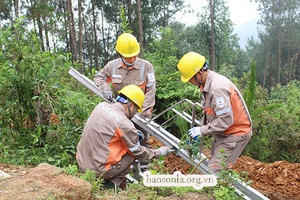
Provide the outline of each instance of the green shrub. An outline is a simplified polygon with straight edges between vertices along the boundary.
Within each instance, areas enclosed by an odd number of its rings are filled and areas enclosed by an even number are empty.
[[[95,105],[99,102],[99,98],[95,95],[91,95],[87,89],[82,86],[68,74],[70,62],[69,55],[65,55],[46,51],[44,52],[40,50],[40,43],[36,36],[36,32],[27,30],[22,26],[22,21],[18,21],[14,26],[1,29],[0,34],[0,42],[4,50],[0,52],[0,97],[0,146],[0,161],[18,164],[31,164],[35,165],[44,162],[59,166],[65,166],[75,162],[76,146],[86,120]]]
[[[278,85],[271,89],[269,96],[266,91],[259,87],[257,89],[256,93],[258,95],[254,102],[254,109],[251,114],[253,122],[253,136],[246,148],[245,152],[253,158],[265,162],[272,162],[280,160],[285,160],[289,162],[300,162],[300,154],[299,145],[300,133],[299,129],[300,125],[300,106],[299,108],[300,101],[299,97],[300,93],[300,81],[294,81],[285,86]]]

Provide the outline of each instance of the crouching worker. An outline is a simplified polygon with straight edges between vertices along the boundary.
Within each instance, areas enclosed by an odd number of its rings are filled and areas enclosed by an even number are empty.
[[[138,110],[140,113],[145,97],[143,92],[137,85],[127,85],[118,92],[119,96],[116,98],[117,102],[111,104],[106,102],[99,103],[93,110],[86,123],[80,140],[77,147],[77,154],[76,158],[79,166],[84,172],[88,169],[95,172],[97,177],[103,178],[107,187],[112,186],[116,186],[123,189],[126,174],[130,171],[130,166],[133,164],[134,160],[149,160],[156,157],[169,155],[170,151],[170,147],[164,146],[157,149],[151,149],[140,145],[138,131],[130,120],[136,113]]]

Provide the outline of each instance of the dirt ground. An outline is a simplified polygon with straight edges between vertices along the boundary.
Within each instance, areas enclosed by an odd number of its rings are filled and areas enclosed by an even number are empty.
[[[257,190],[272,200],[300,200],[300,163],[296,163],[292,164],[285,161],[279,161],[272,163],[265,163],[258,161],[246,156],[241,156],[235,164],[233,169],[238,172],[247,172],[248,177],[244,177],[247,181],[251,181],[250,186]],[[165,166],[170,173],[176,171],[180,171],[184,174],[189,173],[193,167],[184,161],[181,157],[171,154],[165,158]],[[151,145],[161,146],[162,144],[157,140],[152,138]],[[203,152],[207,157],[210,153],[210,150],[204,148]]]
[[[246,156],[241,156],[237,161],[234,166],[234,170],[238,172],[247,172],[248,176],[247,180],[250,181],[251,180],[250,186],[257,190],[272,200],[300,200],[300,194],[299,190],[300,186],[300,163],[296,163],[292,164],[285,161],[279,161],[272,163],[263,163]],[[181,157],[172,154],[164,158],[165,166],[167,171],[171,173],[175,171],[180,171],[184,174],[189,173],[193,167],[184,161]],[[1,170],[13,176],[23,175],[29,171],[29,168],[4,164],[0,164],[0,170]],[[150,139],[151,146],[163,146],[160,142],[152,138]],[[203,153],[206,155],[209,155],[209,150],[205,149]]]
[[[272,163],[263,163],[246,156],[241,156],[238,160],[234,166],[234,170],[238,172],[247,172],[249,176],[246,181],[252,180],[250,186],[257,190],[272,200],[300,200],[300,163],[291,164],[285,161],[279,161]],[[172,155],[165,157],[165,165],[169,172],[176,171],[180,171],[183,173],[188,173],[193,167],[184,161],[182,158],[172,154]]]

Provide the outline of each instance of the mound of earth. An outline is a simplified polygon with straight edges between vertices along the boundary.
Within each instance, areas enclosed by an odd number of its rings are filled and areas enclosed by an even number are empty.
[[[250,186],[252,187],[272,200],[300,200],[300,194],[299,190],[300,186],[300,163],[289,163],[285,161],[279,161],[272,163],[265,163],[258,161],[246,156],[241,156],[235,164],[233,169],[238,172],[246,172],[248,175],[248,177],[244,177],[246,182],[250,181]],[[193,167],[180,157],[173,154],[165,157],[165,166],[168,172],[172,173],[175,171],[180,171],[184,174],[189,173]]]
[[[33,168],[26,168],[19,166],[10,165],[4,164],[0,164],[0,172],[3,174],[0,177],[0,200],[7,200],[12,199],[19,200],[47,199],[61,199],[84,200],[92,198],[92,187],[90,183],[82,179],[70,175],[66,175],[60,168],[50,165],[46,163],[40,163],[37,167]]]
[[[265,163],[258,161],[246,156],[241,156],[238,160],[234,166],[234,170],[241,172],[247,172],[249,176],[247,179],[252,181],[251,186],[267,196],[271,199],[278,200],[284,200],[282,199],[291,200],[300,200],[300,194],[299,190],[300,186],[300,163],[289,163],[285,161],[279,161],[272,163]]]
[[[300,186],[300,163],[289,163],[285,161],[279,161],[272,163],[264,163],[253,159],[247,156],[241,156],[235,164],[233,169],[238,172],[247,172],[242,174],[248,174],[248,177],[241,177],[246,179],[245,181],[250,181],[250,186],[263,194],[272,200],[300,200],[300,194],[299,190]],[[165,157],[165,166],[168,172],[172,173],[175,171],[180,171],[184,174],[190,173],[190,172],[193,167],[180,157],[173,154]],[[162,144],[156,139],[149,140],[153,146],[162,146]],[[207,157],[210,153],[210,151],[204,148],[203,152]]]

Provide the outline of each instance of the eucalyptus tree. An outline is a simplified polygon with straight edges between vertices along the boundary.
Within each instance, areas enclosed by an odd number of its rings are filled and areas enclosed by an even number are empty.
[[[210,19],[210,23],[211,29],[210,27],[211,35],[210,33],[211,38],[210,43],[210,63],[212,69],[216,68],[215,67],[216,48],[215,41],[215,10],[216,4],[215,0],[209,0]]]
[[[78,46],[79,58],[78,60],[81,65],[82,63],[83,55],[82,51],[82,47],[83,33],[82,35],[83,30],[82,13],[82,0],[78,0],[78,19],[79,29]],[[84,74],[85,70],[84,66],[83,65],[82,71]]]
[[[61,1],[29,0],[25,1],[21,1],[20,6],[20,13],[23,13],[27,20],[29,27],[33,27],[36,31],[41,42],[41,47],[42,51],[52,50],[56,50],[57,46],[56,46],[58,41],[61,42],[62,40],[61,34],[61,30],[66,30],[62,23],[68,19],[64,17],[63,13],[66,13],[66,9],[63,3]]]
[[[208,53],[205,39],[206,39],[205,35],[209,34],[208,27],[203,24],[198,23],[195,25],[186,26],[185,24],[179,22],[175,22],[170,25],[170,27],[173,31],[174,35],[173,34],[174,42],[177,48],[176,55],[177,59],[178,58],[182,57],[184,54],[190,51],[194,51],[198,52],[201,51],[204,55],[208,55]]]
[[[158,33],[159,27],[164,27],[168,26],[171,22],[175,14],[180,11],[183,7],[184,0],[145,0],[141,1],[140,0],[141,18],[144,35],[145,43],[145,47],[148,41],[150,41],[153,35]],[[129,22],[129,26],[133,32],[134,35],[138,35],[139,30],[138,17],[138,13],[139,9],[137,4],[138,2],[134,0],[124,1],[113,0],[111,1],[97,1],[97,5],[103,9],[106,20],[107,18],[107,23],[111,23],[116,24],[120,26],[120,11],[121,6],[123,6],[127,14],[127,21]],[[119,33],[121,29],[119,27],[116,33]]]
[[[184,8],[184,1],[182,0],[142,0],[141,3],[142,14],[142,18],[144,37],[145,38],[143,47],[144,46],[146,49],[149,42],[152,42],[152,38],[159,34],[160,27],[164,27],[164,28],[170,25],[173,21],[175,15]],[[135,33],[138,27],[135,25],[133,25],[133,30]]]
[[[140,5],[136,0],[124,1],[115,0],[105,1],[95,0],[97,8],[102,11],[104,16],[106,25],[102,23],[102,27],[103,26],[109,25],[108,32],[101,37],[110,37],[112,41],[116,41],[117,37],[122,31],[122,23],[120,16],[120,11],[122,6],[126,13],[127,19],[126,19],[129,24],[129,27],[134,35],[137,36],[140,43],[143,48],[147,48],[148,43],[152,41],[153,36],[158,35],[159,27],[165,27],[169,25],[172,20],[172,17],[183,8],[183,0],[146,0],[140,1]],[[114,47],[113,45],[110,45],[110,52],[113,57],[118,55],[113,51]],[[139,20],[139,15],[140,17],[140,23]]]
[[[262,72],[263,76],[257,81],[265,87],[269,88],[277,84],[286,84],[291,80],[300,78],[300,74],[299,59],[299,50],[300,46],[299,42],[300,34],[300,1],[296,0],[255,0],[260,4],[261,18],[259,22],[261,26],[261,30],[259,32],[259,41],[267,47],[258,49],[259,53],[255,59],[263,61],[259,66],[258,71]]]
[[[147,1],[143,1],[143,7],[148,9],[144,12],[146,18],[147,14],[151,20],[152,23],[155,25],[153,26],[166,28],[170,23],[172,20],[172,18],[176,13],[184,8],[184,4],[183,6],[184,1],[182,0],[151,0]],[[145,12],[147,11],[151,11],[149,12]]]
[[[1,19],[10,20],[12,24],[14,19],[12,16],[24,16],[27,20],[23,23],[27,23],[28,27],[33,28],[39,38],[42,51],[51,51],[67,53],[71,52],[75,62],[79,55],[79,62],[82,63],[82,72],[88,65],[90,74],[93,68],[98,69],[104,65],[109,60],[118,56],[114,49],[116,40],[118,36],[122,31],[120,13],[121,8],[124,7],[129,25],[129,27],[138,38],[141,44],[143,49],[147,48],[148,43],[154,40],[152,39],[159,34],[159,28],[169,26],[175,14],[183,8],[184,0],[148,0],[140,1],[140,9],[136,0],[125,1],[115,0],[66,1],[60,0],[56,1],[52,0],[48,1],[42,0],[26,0],[22,1],[1,1]],[[13,15],[14,9],[17,13]]]
[[[202,35],[201,41],[204,41],[208,49],[200,49],[199,51],[209,59],[211,68],[214,70],[217,65],[217,70],[219,70],[222,65],[226,63],[231,64],[237,60],[237,53],[239,49],[238,40],[237,34],[233,33],[234,30],[232,20],[231,22],[229,11],[226,0],[208,0],[208,5],[204,9],[204,13],[200,15],[199,21],[197,24]],[[216,57],[213,56],[216,55]]]
[[[13,16],[18,16],[18,12],[17,14],[15,10],[15,15],[12,14],[12,11],[15,7],[16,9],[15,1],[0,1],[0,21],[9,20],[10,22],[14,22],[12,21],[16,18]],[[2,23],[0,23],[0,28],[2,25]]]
[[[141,5],[141,1],[139,0],[137,0],[137,8],[138,24],[138,28],[139,26],[138,31],[139,35],[138,36],[138,41],[140,42],[141,48],[140,48],[141,50],[139,56],[142,57],[143,55],[143,45],[142,47],[143,41],[143,29],[142,18]]]
[[[99,47],[98,51],[101,58],[100,67],[102,67],[110,60],[116,57],[117,55],[116,51],[114,49],[116,40],[117,40],[118,35],[122,32],[121,27],[121,22],[120,18],[121,12],[121,8],[122,6],[126,7],[128,5],[123,3],[123,1],[117,0],[104,0],[106,1],[99,0],[95,0],[95,7],[101,15],[101,23],[96,25],[98,28],[101,36],[100,40],[98,42]]]
[[[76,38],[75,25],[73,11],[72,1],[70,0],[66,0],[67,12],[68,18],[68,22],[70,43],[71,49],[70,47],[72,54],[72,61],[75,62],[77,61],[77,51]]]

